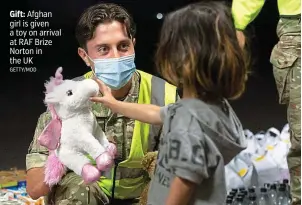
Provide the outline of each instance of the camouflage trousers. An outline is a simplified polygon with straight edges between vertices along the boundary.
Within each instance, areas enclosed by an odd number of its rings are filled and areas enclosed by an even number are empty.
[[[277,28],[277,33],[280,41],[275,46],[272,52],[270,60],[273,66],[273,71],[279,96],[279,104],[287,104],[287,119],[290,127],[291,139],[291,147],[287,159],[290,173],[291,193],[293,200],[293,204],[301,204],[301,49],[301,27],[299,18],[280,18]]]
[[[130,200],[115,200],[114,202],[110,201],[108,196],[103,192],[97,183],[89,184],[91,185],[86,185],[82,183],[82,178],[73,172],[68,172],[63,178],[59,183],[59,184],[52,188],[51,192],[45,199],[45,204],[48,205],[118,205],[116,204],[123,205],[133,205],[138,204]]]

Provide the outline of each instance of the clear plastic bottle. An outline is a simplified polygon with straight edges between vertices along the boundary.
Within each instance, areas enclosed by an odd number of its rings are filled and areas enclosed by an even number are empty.
[[[237,197],[235,201],[236,203],[234,204],[239,205],[244,205],[243,198],[241,197]]]
[[[277,193],[277,188],[276,184],[272,184],[270,187],[270,191],[268,193],[270,204],[271,205],[277,205],[277,196],[278,198]]]
[[[260,189],[260,193],[258,201],[258,205],[269,205],[269,200],[267,192],[267,189],[263,187],[261,188]]]
[[[248,190],[248,196],[256,196],[255,188],[254,187],[250,187]]]
[[[290,204],[292,200],[291,195],[289,181],[288,179],[283,179],[283,183],[285,187],[286,190],[285,191],[290,202]]]
[[[248,191],[247,190],[243,190],[240,192],[243,196],[244,202],[244,204],[247,204],[249,199],[248,196]]]
[[[226,201],[226,205],[233,205],[233,200],[231,198],[227,198]]]
[[[286,193],[286,190],[284,186],[280,186],[278,190],[279,191],[277,201],[277,205],[290,205],[289,199]]]
[[[248,203],[245,204],[250,205],[257,205],[256,195],[252,195],[254,196],[249,196],[249,198]]]

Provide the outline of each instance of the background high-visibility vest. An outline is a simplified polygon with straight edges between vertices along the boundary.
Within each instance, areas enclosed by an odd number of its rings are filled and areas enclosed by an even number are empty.
[[[175,102],[177,97],[176,87],[155,76],[149,74],[139,70],[137,70],[140,75],[140,84],[138,100],[138,104],[153,104],[161,106],[167,105]],[[101,188],[108,196],[112,196],[113,188],[114,185],[114,198],[121,199],[129,199],[139,197],[143,189],[146,184],[146,176],[141,176],[137,178],[123,178],[120,176],[114,176],[115,167],[109,171],[102,174],[100,181],[98,183]],[[128,159],[123,161],[118,164],[118,167],[133,168],[142,168],[141,164],[143,156],[147,153],[149,141],[149,134],[152,133],[153,125],[151,125],[137,121],[135,121],[133,136],[130,152]],[[93,72],[89,72],[84,75],[85,78],[91,78]]]
[[[235,24],[236,29],[243,30],[247,27],[247,25],[253,21],[257,16],[260,12],[266,0],[233,0],[232,5],[232,12]],[[278,8],[280,16],[292,16],[299,15],[301,12],[301,0],[274,0],[278,4]]]

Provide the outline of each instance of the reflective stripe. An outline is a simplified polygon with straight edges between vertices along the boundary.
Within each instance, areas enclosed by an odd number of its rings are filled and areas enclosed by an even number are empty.
[[[117,171],[116,180],[124,179],[125,178],[131,179],[137,178],[137,176],[143,175],[144,172],[143,169],[139,168],[131,168],[121,167],[119,166]],[[110,180],[113,176],[113,169],[110,170],[106,172],[102,172],[102,176],[106,178],[110,178]]]
[[[163,92],[163,88],[165,87],[165,81],[155,76],[152,76],[151,83],[151,104],[157,105],[161,106],[161,107],[165,105],[165,92]],[[158,135],[160,131],[161,127],[161,125],[150,125],[149,135],[148,140],[148,145],[152,145],[152,143],[154,140],[154,138],[153,137]]]
[[[140,177],[132,179],[128,179],[116,180],[115,183],[115,189],[114,198],[119,199],[131,199],[139,197],[142,191],[145,186],[147,181],[147,177],[145,176],[140,176]],[[108,186],[110,185],[112,184],[112,180],[101,177],[100,181],[98,183],[103,192],[108,196],[111,196],[112,194],[111,192],[112,186]],[[107,186],[103,186],[106,185],[108,185]]]
[[[133,137],[131,145],[130,152],[128,159],[124,160],[123,162],[119,163],[119,166],[131,168],[142,168],[141,162],[142,158],[146,152],[148,147],[148,139],[149,135],[150,125],[146,123],[142,123],[139,121],[135,120],[135,123],[133,133]],[[138,104],[150,104],[151,102],[151,83],[152,75],[149,74],[141,71],[139,71],[139,72],[141,76],[139,94],[138,100]]]
[[[176,99],[176,95],[177,95],[176,91],[176,87],[168,83],[165,83],[165,105],[168,105],[172,103],[175,103]]]

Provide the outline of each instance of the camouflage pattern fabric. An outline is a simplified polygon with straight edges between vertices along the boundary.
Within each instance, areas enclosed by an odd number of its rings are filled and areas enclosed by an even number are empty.
[[[87,186],[79,183],[82,181],[81,177],[71,172],[64,176],[60,183],[52,189],[51,193],[46,197],[46,201],[55,203],[55,205],[81,205],[83,204],[98,205],[108,204],[108,198],[101,190],[97,183]],[[129,156],[134,126],[134,120],[125,117],[117,114],[113,114],[108,108],[102,106],[98,103],[93,103],[92,110],[97,119],[98,123],[105,132],[109,140],[114,142],[117,144],[118,152],[118,160],[123,161]],[[47,125],[51,118],[50,113],[44,112],[40,117],[37,124],[33,140],[29,148],[28,153],[26,156],[26,162],[27,170],[37,167],[44,167],[48,154],[47,148],[39,145],[37,140],[46,125]],[[137,103],[138,99],[140,77],[137,72],[132,79],[132,86],[124,101]],[[130,178],[142,176],[142,174],[148,174],[142,169],[137,169],[117,168],[117,175]],[[115,204],[128,205],[137,203],[126,200],[118,200]]]
[[[273,71],[279,96],[279,104],[287,104],[287,117],[291,133],[291,142],[292,146],[287,158],[290,172],[291,189],[291,193],[293,200],[293,204],[301,204],[301,48],[301,29],[300,18],[280,18],[277,28],[277,33],[280,41],[275,46],[272,52],[270,61],[273,65]]]

